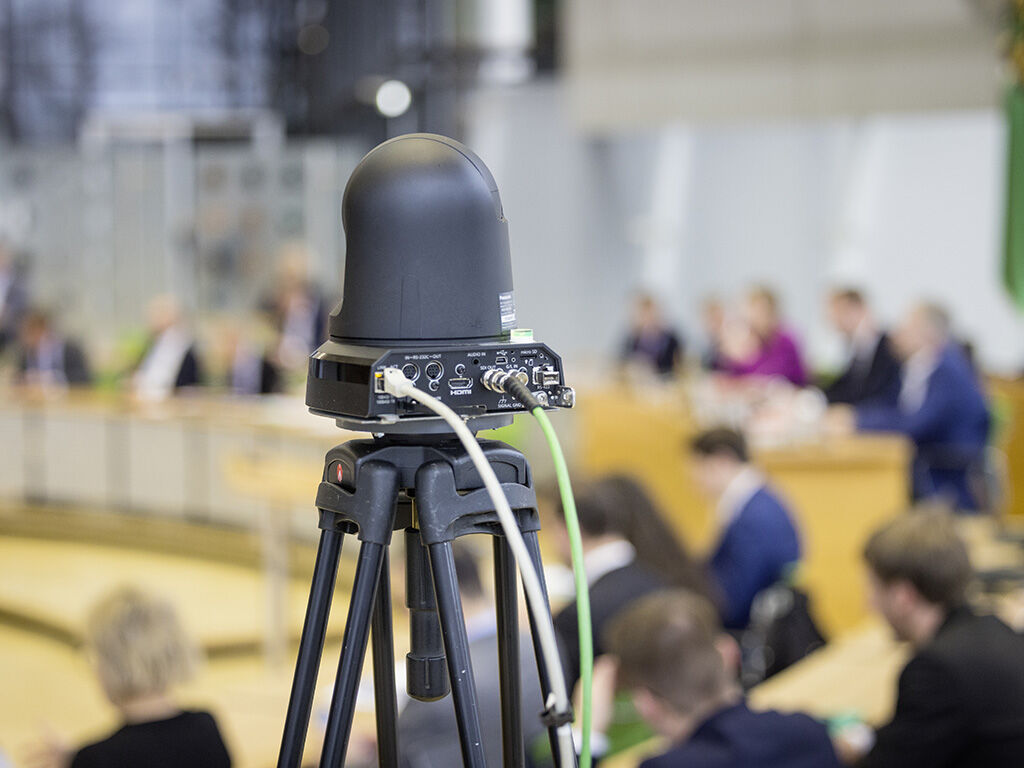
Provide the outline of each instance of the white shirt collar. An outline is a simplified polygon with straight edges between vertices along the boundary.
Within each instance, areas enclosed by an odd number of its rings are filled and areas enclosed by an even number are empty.
[[[636,556],[635,548],[628,542],[624,540],[614,540],[601,545],[585,553],[583,559],[583,563],[588,585],[592,585],[605,575],[610,572],[626,566],[633,562]]]
[[[938,351],[925,348],[915,353],[903,364],[901,390],[899,394],[899,407],[906,412],[916,412],[922,405],[926,395],[928,381],[938,364],[940,355]]]
[[[138,396],[145,399],[158,400],[167,396],[173,391],[180,367],[192,343],[191,339],[184,329],[177,326],[172,326],[159,335],[154,342],[135,375],[134,380],[135,391]]]
[[[753,466],[745,466],[731,480],[719,498],[716,508],[717,517],[723,526],[728,525],[759,490],[765,486],[765,479]]]
[[[866,317],[857,326],[851,338],[852,356],[855,360],[869,362],[874,354],[881,337],[881,333],[870,319]]]

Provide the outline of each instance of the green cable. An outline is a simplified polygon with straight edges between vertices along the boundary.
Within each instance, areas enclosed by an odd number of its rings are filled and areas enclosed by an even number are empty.
[[[530,410],[539,423],[547,441],[553,460],[561,498],[570,545],[577,600],[577,612],[580,659],[580,676],[582,684],[582,713],[581,718],[582,732],[579,768],[591,768],[592,679],[593,671],[593,644],[588,585],[583,565],[583,555],[580,529],[567,466],[559,441],[548,416],[542,408],[538,406]]]

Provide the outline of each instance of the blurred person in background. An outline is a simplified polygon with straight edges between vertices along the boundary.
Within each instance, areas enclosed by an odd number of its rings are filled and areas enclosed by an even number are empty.
[[[701,304],[701,322],[705,337],[705,345],[701,355],[701,365],[705,370],[714,371],[724,370],[725,364],[722,351],[722,342],[726,319],[726,313],[724,303],[718,297],[710,296],[704,299]]]
[[[996,617],[978,615],[967,605],[966,594],[972,575],[968,554],[950,515],[932,510],[920,510],[903,515],[879,529],[869,540],[863,553],[868,567],[872,606],[885,618],[899,640],[909,643],[914,654],[900,674],[895,712],[890,722],[878,729],[873,747],[858,763],[862,751],[838,738],[837,743],[845,759],[863,768],[1008,768],[1024,765],[1024,639]]]
[[[457,579],[465,617],[478,700],[478,709],[487,765],[502,765],[500,685],[495,607],[482,585],[478,560],[468,542],[460,541],[453,546]],[[401,751],[399,764],[401,768],[432,768],[463,765],[456,719],[451,701],[447,698],[431,702],[409,700],[400,713],[397,729]],[[528,637],[519,637],[519,649],[523,734],[526,747],[547,733],[538,716],[543,700],[536,669],[532,643]]]
[[[195,339],[181,311],[179,303],[173,296],[165,294],[152,299],[147,308],[147,323],[149,337],[140,360],[132,376],[132,392],[141,399],[158,400],[168,396],[181,388],[200,385],[203,380],[203,370]]]
[[[836,288],[830,294],[828,300],[828,314],[832,325],[839,332],[847,346],[848,360],[846,367],[824,391],[829,403],[843,403],[855,405],[866,403],[895,405],[900,387],[900,363],[888,334],[879,327],[862,293],[854,288]]]
[[[0,353],[17,338],[23,315],[27,312],[29,302],[28,293],[23,273],[16,261],[13,248],[8,244],[0,240]]]
[[[78,344],[60,334],[55,328],[51,316],[43,309],[33,308],[28,311],[21,323],[17,356],[16,383],[30,387],[44,387],[84,386],[91,383],[92,378],[85,353]]]
[[[941,498],[963,510],[977,510],[979,501],[971,487],[971,477],[984,458],[990,423],[990,417],[980,383],[958,343],[951,340],[949,316],[944,309],[932,303],[920,303],[908,313],[893,337],[894,346],[902,361],[900,389],[896,403],[890,405],[867,403],[852,410],[835,407],[828,415],[827,427],[834,432],[849,432],[854,430],[898,432],[906,435],[914,442],[916,450],[912,471],[913,499]]]
[[[683,357],[684,345],[677,333],[668,326],[654,297],[648,294],[639,294],[634,301],[631,329],[623,344],[621,358],[624,365],[639,365],[649,369],[658,375],[669,376],[675,372]]]
[[[285,391],[285,380],[276,359],[277,338],[267,318],[262,313],[251,317],[243,322],[229,322],[221,331],[218,345],[227,384],[232,394],[247,396],[254,395],[276,394]]]
[[[708,575],[713,597],[718,605],[723,624],[730,630],[742,630],[748,625],[753,601],[759,592],[787,578],[801,559],[801,547],[793,517],[779,496],[769,487],[765,478],[751,463],[745,437],[735,429],[717,428],[698,434],[690,443],[693,470],[699,486],[715,501],[719,536],[708,564]]]
[[[308,255],[304,246],[296,242],[283,247],[279,257],[276,280],[269,296],[264,299],[263,307],[273,319],[280,338],[276,356],[281,365],[289,369],[304,368],[309,354],[327,338],[328,316],[330,309],[324,295],[310,279],[308,271]]]
[[[624,537],[635,548],[637,560],[659,576],[666,585],[685,588],[701,593],[707,593],[707,582],[701,567],[685,549],[650,495],[640,482],[626,475],[607,475],[586,486],[587,493],[600,498],[611,509],[616,510],[617,525]]]
[[[602,493],[599,483],[594,486],[584,486],[576,495],[576,506],[581,532],[584,571],[589,589],[594,655],[598,657],[605,652],[603,641],[608,623],[624,608],[640,596],[668,586],[668,581],[659,574],[656,566],[649,563],[628,536],[636,529],[631,509],[622,505],[621,500],[612,494]],[[579,628],[576,604],[573,600],[554,617],[554,624],[562,653],[569,691],[573,688],[580,675]],[[553,526],[563,560],[571,562],[568,539],[562,514],[558,514],[560,524]],[[665,539],[664,546],[670,546],[674,539]]]
[[[184,632],[172,605],[131,587],[113,593],[93,607],[87,622],[87,652],[106,696],[117,709],[123,725],[104,739],[72,750],[52,739],[28,760],[30,768],[126,768],[132,766],[151,768],[229,768],[231,760],[214,718],[208,712],[183,710],[175,702],[170,693],[172,687],[188,678],[194,667],[197,651]]]
[[[723,631],[712,606],[704,597],[682,590],[671,590],[644,596],[622,612],[609,629],[608,646],[618,661],[617,684],[630,690],[638,713],[671,745],[664,754],[644,760],[640,768],[838,768],[839,763],[825,725],[804,714],[782,714],[772,711],[750,711],[737,682],[739,650],[733,638]],[[607,688],[611,676],[595,674],[595,700],[608,700],[613,692]],[[608,723],[594,721],[598,731]],[[607,709],[595,707],[595,714]]]
[[[799,388],[807,384],[807,374],[795,336],[783,326],[778,299],[768,287],[758,286],[748,292],[744,305],[744,328],[727,329],[723,336],[723,369],[736,376],[775,376],[785,378]]]

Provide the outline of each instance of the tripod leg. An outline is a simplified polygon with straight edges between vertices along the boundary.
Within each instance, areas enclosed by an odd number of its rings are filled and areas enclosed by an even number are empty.
[[[439,615],[447,658],[452,694],[459,734],[464,766],[468,768],[482,768],[486,765],[478,714],[477,695],[473,674],[468,640],[456,575],[451,541],[429,544],[430,560]]]
[[[549,603],[538,538],[536,532],[523,532],[523,538],[531,559],[538,575],[544,597],[545,604]],[[546,697],[550,689],[550,680],[538,638],[538,632],[534,620],[532,612],[529,613],[531,631],[541,687],[543,693]],[[560,752],[556,727],[549,727],[548,729],[554,764],[557,768],[575,768],[575,759],[573,767],[561,765]]]
[[[386,545],[365,540],[361,545],[351,596],[336,680],[330,708],[320,764],[324,768],[339,768],[343,765],[350,735],[358,684],[367,645],[371,614],[373,607],[377,585],[381,577],[381,569]]]
[[[493,543],[499,673],[501,701],[503,757],[504,768],[521,768],[525,762],[524,749],[518,627],[518,606],[516,572],[510,548],[504,537],[494,536]]]
[[[397,713],[394,648],[391,605],[389,555],[384,551],[372,619],[372,652],[378,751],[378,765],[382,768],[397,768],[398,762],[397,735],[396,731]]]
[[[301,636],[294,680],[290,696],[278,764],[279,768],[298,768],[301,762],[324,640],[344,534],[335,530],[323,530],[318,547],[308,605]]]

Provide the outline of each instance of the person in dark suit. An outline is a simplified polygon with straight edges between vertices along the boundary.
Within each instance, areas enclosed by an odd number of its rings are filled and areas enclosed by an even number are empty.
[[[60,335],[56,330],[49,314],[42,309],[30,309],[24,318],[20,327],[17,373],[18,383],[30,386],[84,386],[90,384],[92,379],[89,366],[84,352],[78,344]]]
[[[849,348],[848,365],[824,391],[829,403],[845,403],[854,405],[871,402],[882,405],[896,403],[900,387],[900,364],[887,333],[878,328],[862,294],[856,289],[845,288],[832,291],[829,298],[829,314],[832,324],[844,338]]]
[[[720,534],[708,565],[709,581],[724,624],[730,630],[741,630],[748,626],[751,606],[757,594],[788,576],[801,557],[801,546],[792,516],[781,499],[767,484],[765,478],[751,465],[745,438],[737,430],[717,427],[697,435],[690,444],[692,463],[698,484],[716,501]]]
[[[736,662],[740,653],[734,640],[723,632],[710,602],[682,589],[646,595],[625,610],[611,626],[607,643],[618,660],[617,685],[630,689],[637,711],[672,746],[664,753],[641,762],[641,768],[836,768],[840,765],[825,725],[804,714],[782,714],[772,711],[753,712],[748,707],[736,682]]]
[[[979,615],[966,606],[965,592],[973,575],[966,550],[950,515],[932,510],[919,510],[899,517],[876,532],[865,547],[873,604],[901,640],[911,644],[915,653],[900,674],[895,712],[890,722],[878,729],[873,747],[856,765],[863,768],[1009,768],[1024,765],[1024,639],[995,617]],[[837,742],[846,759],[853,763],[860,755],[848,744]]]
[[[487,596],[481,583],[477,560],[468,546],[457,543],[454,548],[456,573],[465,616],[474,676],[478,697],[478,709],[487,765],[502,765],[500,688],[494,603]],[[412,699],[404,706],[398,719],[397,730],[400,749],[399,768],[435,768],[463,765],[455,715],[451,700],[447,698],[427,703]],[[523,735],[527,750],[534,741],[545,738],[546,730],[538,716],[543,702],[532,645],[529,638],[521,637],[519,641]]]
[[[631,518],[630,510],[619,505],[611,494],[601,494],[599,489],[583,489],[576,499],[584,557],[584,567],[589,588],[594,654],[596,658],[605,652],[603,641],[606,626],[620,611],[640,596],[665,587],[666,580],[641,560],[637,549],[628,539]],[[555,616],[554,625],[559,642],[569,690],[573,688],[580,675],[579,628],[576,605],[574,600]],[[553,529],[560,534],[563,554],[568,561],[568,546],[564,527],[558,525]]]
[[[623,364],[639,364],[662,376],[670,376],[675,372],[683,357],[684,347],[682,340],[664,321],[656,300],[648,294],[642,294],[636,297],[631,330],[623,344],[621,356]]]
[[[245,396],[275,394],[285,391],[285,383],[283,373],[272,351],[276,345],[276,337],[262,314],[255,314],[242,322],[233,322],[221,330],[218,346],[222,360],[222,365],[226,370],[226,382],[232,394]]]
[[[133,373],[132,384],[135,395],[144,399],[161,399],[183,388],[203,384],[203,369],[196,342],[183,317],[178,303],[172,296],[162,295],[153,299],[147,308],[148,322],[150,337],[139,363]]]
[[[921,304],[911,311],[893,338],[903,362],[900,392],[896,404],[865,403],[855,409],[854,422],[858,430],[901,432],[913,440],[916,450],[912,470],[913,499],[943,498],[960,509],[973,510],[978,508],[979,500],[970,485],[971,470],[983,461],[990,423],[990,417],[980,383],[958,345],[950,340],[948,315],[937,305]]]
[[[28,310],[29,296],[23,270],[15,259],[13,248],[0,239],[0,352],[4,351],[5,347],[16,340],[23,317]]]

